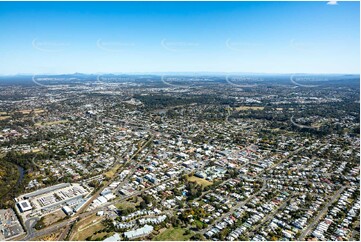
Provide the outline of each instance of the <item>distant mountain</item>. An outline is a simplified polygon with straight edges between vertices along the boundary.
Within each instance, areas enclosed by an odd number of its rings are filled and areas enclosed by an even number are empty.
[[[332,85],[339,84],[337,85],[355,84],[359,85],[360,81],[360,76],[355,74],[308,74],[304,73],[290,74],[278,74],[256,73],[224,73],[214,72],[216,73],[204,72],[193,73],[187,72],[168,72],[167,74],[154,72],[155,73],[140,73],[136,74],[124,73],[101,73],[87,74],[83,73],[61,74],[39,74],[35,75],[25,74],[19,74],[11,76],[0,76],[0,85],[35,85],[34,78],[41,81],[59,85],[62,84],[67,84],[87,82],[89,83],[96,82],[125,82],[130,78],[120,78],[123,77],[130,77],[137,82],[141,83],[145,83],[148,81],[161,81],[160,76],[181,76],[188,77],[193,76],[202,77],[215,77],[210,79],[207,81],[218,82],[226,82],[228,77],[241,77],[248,82],[252,84],[252,78],[257,77],[254,80],[261,84],[274,83],[288,85],[300,83],[310,85],[314,84],[321,85],[327,84]],[[45,79],[49,77],[49,81]],[[188,81],[186,79],[181,81]],[[114,77],[119,77],[118,79]]]

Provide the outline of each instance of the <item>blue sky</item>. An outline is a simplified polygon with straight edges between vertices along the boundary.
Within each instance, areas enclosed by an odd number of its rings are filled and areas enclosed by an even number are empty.
[[[323,2],[95,2],[0,2],[0,74],[33,73],[68,73],[81,72],[86,73],[111,72],[115,73],[150,72],[246,72],[269,73],[359,73],[360,61],[360,25],[359,2],[341,2],[336,5],[330,5]]]

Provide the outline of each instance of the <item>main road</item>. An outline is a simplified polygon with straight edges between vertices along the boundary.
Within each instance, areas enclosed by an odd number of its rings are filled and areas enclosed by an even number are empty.
[[[88,207],[93,200],[100,194],[101,190],[111,183],[115,178],[118,173],[122,171],[126,164],[128,163],[141,151],[151,142],[154,137],[154,134],[152,134],[149,140],[145,142],[143,146],[137,150],[137,152],[130,157],[117,171],[111,179],[89,199],[83,208],[75,215],[68,219],[52,225],[43,229],[35,231],[33,227],[36,221],[36,218],[31,219],[26,221],[25,223],[27,234],[22,240],[29,240],[46,235],[52,233],[68,224],[75,222],[77,219],[81,219],[93,214],[102,209],[106,206],[122,201],[126,200],[129,198],[140,195],[145,191],[151,189],[164,183],[170,181],[168,180],[161,183],[147,188],[128,196],[117,199],[111,202],[105,203],[104,205],[92,210],[93,211],[84,212]],[[271,167],[267,168],[264,172],[266,171],[274,168],[280,164],[289,157],[290,157],[304,148],[302,147],[289,154],[286,159],[285,157]],[[240,204],[244,204],[255,196],[261,191],[265,188],[265,181],[263,180],[263,188]],[[230,214],[234,211],[235,207],[227,213],[222,216],[217,220],[219,220]],[[262,172],[258,175],[261,175],[263,172]]]
[[[31,229],[28,233],[22,240],[29,240],[49,234],[50,234],[63,227],[76,221],[86,217],[99,211],[110,205],[125,201],[130,198],[141,195],[144,192],[153,188],[161,185],[170,181],[170,179],[168,179],[158,184],[151,186],[140,191],[134,193],[128,196],[125,196],[106,203],[90,211],[85,212],[74,215],[70,218],[66,220],[56,223],[45,228],[40,230],[37,230]],[[27,222],[29,221],[31,220],[27,220]],[[33,223],[29,224],[32,225]]]
[[[311,231],[320,220],[327,212],[330,205],[334,203],[339,197],[342,192],[344,191],[347,186],[343,186],[331,197],[329,201],[318,214],[306,228],[307,229],[304,229],[298,239],[300,241],[304,241],[305,237],[308,236]]]
[[[32,218],[26,221],[25,222],[25,228],[28,234],[22,240],[30,240],[30,239],[42,236],[49,234],[62,227],[73,222],[79,218],[80,219],[88,216],[100,210],[105,206],[121,201],[140,194],[145,191],[154,187],[152,186],[139,192],[137,192],[129,196],[119,199],[112,201],[114,202],[104,204],[104,206],[98,208],[88,212],[84,212],[95,198],[97,198],[102,190],[110,184],[124,168],[126,164],[127,164],[140,152],[153,140],[154,135],[152,134],[150,138],[124,163],[121,165],[110,180],[107,183],[97,190],[78,213],[78,215],[71,217],[71,218],[55,224],[53,225],[37,231],[35,231],[34,226],[36,222],[39,218]],[[161,184],[157,184],[157,186]]]

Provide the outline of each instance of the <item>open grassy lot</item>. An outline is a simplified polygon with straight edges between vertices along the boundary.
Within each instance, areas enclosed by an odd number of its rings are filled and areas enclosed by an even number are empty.
[[[195,182],[204,187],[206,187],[213,184],[212,182],[206,180],[195,176],[192,176],[188,178],[188,181]]]
[[[116,171],[120,168],[121,164],[116,164],[116,165],[104,174],[107,178],[111,178],[115,175]]]
[[[47,226],[48,226],[57,222],[60,220],[61,220],[66,217],[66,214],[61,210],[57,210],[56,212],[48,214],[49,215],[45,215],[43,221],[44,221],[44,225]]]
[[[129,199],[126,201],[119,202],[114,205],[119,209],[124,209],[133,208],[139,205],[143,200],[140,196]]]
[[[58,241],[58,239],[60,235],[63,231],[63,229],[61,229],[57,231],[48,235],[37,237],[36,237],[30,241]]]
[[[111,233],[106,232],[103,232],[99,233],[95,235],[94,234],[91,238],[91,240],[96,240],[103,239],[105,237],[109,237],[113,235],[115,233],[113,232],[109,232]]]
[[[193,232],[191,232],[191,230],[189,234],[185,235],[186,230],[181,228],[169,228],[162,232],[151,240],[156,241],[185,241],[190,239],[191,236],[192,238]]]
[[[73,230],[73,232],[70,240],[83,241],[87,240],[85,239],[91,236],[96,232],[100,230],[104,229],[104,225],[102,223],[103,217],[96,216],[95,214],[92,215],[83,219],[76,224]]]
[[[5,120],[10,118],[10,116],[0,116],[0,120]]]
[[[58,120],[60,121],[45,122],[40,122],[35,124],[35,126],[47,126],[59,124],[63,124],[69,122],[68,120]]]
[[[36,109],[32,110],[23,110],[17,111],[23,114],[30,114],[33,110],[35,114],[37,114],[45,112],[45,110],[41,109]]]
[[[253,106],[241,106],[234,109],[238,110],[236,111],[252,110],[263,110],[264,108],[265,107],[255,106],[251,107]]]

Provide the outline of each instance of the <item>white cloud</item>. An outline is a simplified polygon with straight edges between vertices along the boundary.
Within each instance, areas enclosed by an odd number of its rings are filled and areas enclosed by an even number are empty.
[[[338,5],[337,1],[329,1],[328,0],[327,5]]]

